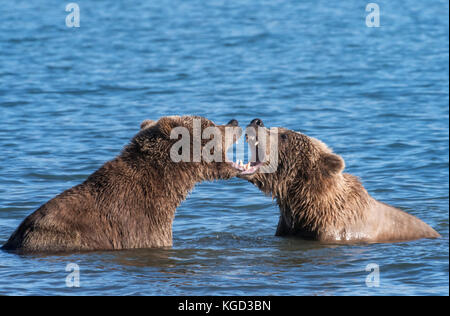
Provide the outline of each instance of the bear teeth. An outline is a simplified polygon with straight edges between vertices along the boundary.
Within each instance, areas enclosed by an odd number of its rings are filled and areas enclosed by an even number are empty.
[[[242,160],[238,160],[238,161],[233,163],[233,167],[241,171],[245,171],[248,172],[253,170],[254,168],[251,166],[251,162],[249,162],[246,164],[244,164]]]

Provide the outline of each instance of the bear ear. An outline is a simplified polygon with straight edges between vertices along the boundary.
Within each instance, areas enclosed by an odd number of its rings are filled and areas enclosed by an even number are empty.
[[[155,121],[147,119],[148,120],[145,120],[141,123],[140,128],[141,130],[144,129],[154,126],[156,123]]]
[[[180,126],[181,122],[180,118],[178,117],[162,117],[157,123],[157,124],[162,135],[166,137],[170,137],[172,129],[178,126]]]
[[[342,157],[333,153],[326,153],[321,155],[321,167],[324,174],[330,175],[334,175],[339,173],[343,171],[345,167],[345,163]]]

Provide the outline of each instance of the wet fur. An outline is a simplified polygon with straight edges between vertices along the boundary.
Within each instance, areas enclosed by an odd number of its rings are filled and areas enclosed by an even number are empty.
[[[364,188],[358,178],[343,172],[345,165],[344,160],[339,156],[333,153],[325,144],[318,140],[290,130],[278,128],[278,167],[275,173],[257,173],[247,176],[240,176],[254,184],[261,190],[275,198],[280,209],[280,217],[276,233],[277,236],[297,236],[302,238],[330,242],[388,242],[426,238],[436,238],[440,236],[435,230],[416,217],[372,198]],[[269,133],[269,129],[263,128],[264,133]],[[270,144],[266,148],[268,156]]]
[[[185,199],[189,191],[193,189],[196,183],[206,180],[227,179],[237,175],[236,171],[226,163],[187,162],[173,163],[169,156],[170,148],[177,140],[170,140],[170,132],[173,127],[182,126],[186,127],[192,132],[192,116],[184,117],[165,117],[156,122],[147,120],[142,123],[141,130],[123,150],[119,156],[105,164],[82,183],[62,193],[43,205],[24,220],[2,248],[23,252],[57,252],[138,248],[170,247],[172,243],[172,224],[177,206]],[[216,125],[210,121],[201,117],[203,127]]]

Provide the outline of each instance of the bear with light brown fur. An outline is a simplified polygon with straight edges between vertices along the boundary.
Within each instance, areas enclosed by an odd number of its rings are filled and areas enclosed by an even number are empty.
[[[162,117],[157,122],[144,121],[139,132],[123,150],[119,156],[105,164],[82,183],[67,190],[46,203],[25,219],[4,245],[2,249],[24,252],[55,252],[141,248],[168,247],[172,246],[172,224],[177,206],[185,199],[189,191],[193,189],[196,183],[207,180],[226,179],[236,176],[237,172],[225,158],[225,151],[235,140],[225,139],[224,129],[228,127],[235,128],[238,121],[232,120],[226,125],[217,125],[205,118],[193,116],[174,117]],[[188,144],[191,148],[194,142],[193,127],[195,120],[202,130],[212,126],[220,131],[223,138],[217,141],[222,158],[220,161],[184,161],[174,162],[170,151],[179,139],[171,137],[172,130],[178,127],[185,128],[190,135]],[[208,139],[201,139],[198,144],[201,150],[206,144]],[[193,156],[193,151],[188,150],[188,156]]]
[[[343,172],[345,166],[343,158],[334,153],[321,141],[297,132],[283,128],[267,129],[260,119],[254,119],[247,128],[254,133],[246,133],[253,152],[253,161],[245,166],[234,165],[242,172],[239,176],[256,185],[259,189],[275,197],[280,209],[280,217],[276,233],[277,236],[293,236],[326,242],[390,242],[412,240],[422,238],[436,238],[440,236],[434,229],[416,217],[398,209],[378,201],[369,195],[357,177]],[[275,169],[263,171],[263,168],[276,161]]]

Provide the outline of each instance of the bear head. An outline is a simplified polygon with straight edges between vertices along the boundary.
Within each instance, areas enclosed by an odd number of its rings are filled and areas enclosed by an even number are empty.
[[[222,179],[227,179],[233,177],[238,173],[226,156],[227,149],[242,135],[242,130],[235,119],[224,125],[218,125],[208,119],[198,116],[165,116],[156,121],[146,120],[142,122],[140,132],[132,139],[131,144],[124,149],[123,156],[128,157],[130,161],[144,165],[155,167],[162,172],[166,170],[174,174],[178,172],[191,175],[195,181]]]
[[[266,128],[261,119],[253,119],[246,129],[246,139],[250,146],[252,156],[249,163],[243,166],[234,163],[234,167],[240,171],[238,177],[246,179],[256,185],[264,192],[280,197],[287,194],[291,187],[299,188],[320,189],[341,176],[345,166],[344,160],[340,156],[335,154],[322,142],[314,138],[298,132],[283,128]]]

